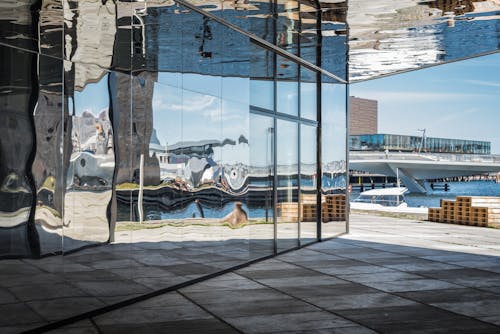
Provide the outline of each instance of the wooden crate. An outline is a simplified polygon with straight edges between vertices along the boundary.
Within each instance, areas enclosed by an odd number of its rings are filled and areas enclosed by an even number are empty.
[[[441,221],[440,214],[441,216],[440,210],[441,212],[441,208],[428,208],[428,220],[432,222],[439,222]]]
[[[317,220],[317,207],[315,203],[302,203],[300,207],[301,207],[301,221],[308,222],[313,222]]]
[[[299,220],[299,204],[296,202],[285,202],[281,203],[277,203],[277,218],[281,218],[281,220],[286,221],[291,221],[295,222]]]

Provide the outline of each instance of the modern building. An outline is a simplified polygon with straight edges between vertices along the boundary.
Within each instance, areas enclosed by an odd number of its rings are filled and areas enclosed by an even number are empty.
[[[353,96],[349,96],[349,135],[355,135],[378,134],[378,101],[370,99],[361,98]]]
[[[465,20],[456,20],[454,32],[448,30],[449,15],[423,2],[354,0],[348,1],[276,0],[237,1],[153,0],[101,1],[89,0],[25,0],[0,2],[0,267],[0,304],[5,320],[0,323],[0,331],[43,330],[80,319],[80,314],[93,314],[190,283],[242,265],[347,232],[348,224],[345,208],[330,214],[321,203],[345,203],[348,175],[348,85],[357,81],[498,51],[500,26],[497,18],[471,12]],[[500,5],[487,1],[495,11]]]
[[[402,135],[388,134],[367,134],[363,135],[353,135],[349,136],[349,151],[379,151],[400,152],[442,153],[467,154],[478,154],[487,155],[491,153],[491,143],[486,141],[481,141],[430,137]]]

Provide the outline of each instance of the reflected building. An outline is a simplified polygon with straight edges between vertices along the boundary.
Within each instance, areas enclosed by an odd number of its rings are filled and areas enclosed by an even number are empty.
[[[132,1],[54,0],[27,0],[0,2],[0,110],[0,263],[2,267],[0,304],[6,314],[24,314],[3,327],[42,331],[86,312],[100,312],[110,306],[140,298],[238,266],[347,232],[347,190],[348,84],[352,81],[497,50],[498,45],[490,42],[465,49],[453,46],[454,36],[443,30],[444,8],[419,1],[415,4],[424,15],[397,16],[400,24],[415,25],[415,30],[404,28],[406,58],[391,57],[392,49],[383,53],[394,63],[367,62],[385,48],[384,40],[364,41],[366,32],[374,28],[386,38],[399,34],[392,25],[378,27],[385,14],[375,15],[368,30],[357,18],[369,16],[362,1],[335,1],[222,1],[158,0]],[[476,23],[490,34],[498,33],[498,22],[495,15],[488,20],[463,20],[463,24]],[[423,43],[419,33],[433,35]],[[368,49],[370,57],[357,57]],[[441,56],[443,48],[450,52],[448,57]]]

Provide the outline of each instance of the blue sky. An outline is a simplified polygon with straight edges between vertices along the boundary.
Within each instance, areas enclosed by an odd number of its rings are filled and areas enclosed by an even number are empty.
[[[74,97],[75,109],[77,115],[81,115],[82,111],[88,110],[97,116],[104,108],[108,108],[110,103],[108,91],[108,77],[106,74],[99,82],[95,83],[87,84],[82,92],[75,91]]]
[[[492,153],[500,154],[500,53],[496,54],[438,66],[430,68],[350,85],[350,95],[365,98],[378,100],[379,106],[379,132],[412,135],[421,135],[418,129],[427,128],[427,136],[436,137],[457,138],[492,141]]]

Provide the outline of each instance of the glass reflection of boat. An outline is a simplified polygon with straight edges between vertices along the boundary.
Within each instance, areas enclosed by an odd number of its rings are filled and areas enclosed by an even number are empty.
[[[350,203],[351,209],[362,210],[370,210],[394,212],[409,213],[426,213],[428,208],[421,208],[409,207],[405,200],[404,194],[409,190],[404,187],[394,187],[392,188],[375,189],[362,192],[355,200]]]

